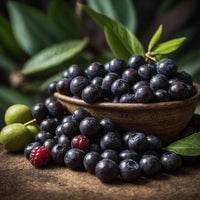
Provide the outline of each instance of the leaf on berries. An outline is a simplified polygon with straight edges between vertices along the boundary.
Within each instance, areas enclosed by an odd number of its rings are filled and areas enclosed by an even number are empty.
[[[72,40],[70,41],[64,42],[60,44],[57,44],[51,47],[45,49],[38,53],[26,62],[23,68],[23,70],[22,72],[26,74],[31,74],[40,72],[55,67],[74,56],[82,50],[83,50],[87,43],[87,41],[85,40]]]
[[[140,54],[144,56],[145,52],[143,47],[140,42],[134,35],[130,30],[120,23],[102,14],[96,12],[90,8],[84,5],[80,4],[77,5],[79,5],[87,12],[100,27],[104,29],[106,37],[106,38],[111,49],[116,57],[119,57],[127,61],[132,55],[136,54]]]
[[[184,37],[176,39],[174,39],[160,44],[156,47],[155,47],[153,51],[151,51],[151,55],[155,55],[159,54],[161,55],[165,54],[169,54],[177,50],[181,45],[186,38]]]
[[[189,156],[196,156],[200,155],[200,132],[196,133],[195,133],[189,136],[175,142],[174,142],[168,146],[164,148],[165,150],[173,152],[180,155]]]
[[[162,30],[163,26],[161,24],[155,33],[152,37],[149,43],[148,48],[149,51],[153,48],[160,38],[161,34],[162,34]]]

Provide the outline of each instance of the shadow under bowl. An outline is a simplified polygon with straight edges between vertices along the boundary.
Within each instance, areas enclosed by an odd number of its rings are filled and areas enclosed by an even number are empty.
[[[92,114],[91,115],[99,120],[103,118],[111,118],[116,124],[119,130],[126,131],[139,131],[144,133],[147,135],[156,135],[161,139],[164,144],[166,144],[172,141],[187,125],[191,119],[197,105],[200,99],[200,85],[194,82],[193,84],[196,90],[196,94],[192,97],[185,100],[178,101],[174,101],[158,103],[150,103],[146,104],[140,103],[120,103],[102,102],[93,104],[89,104],[80,99],[69,97],[56,92],[54,95],[57,99],[63,106],[67,110],[71,113],[78,108],[83,108]]]

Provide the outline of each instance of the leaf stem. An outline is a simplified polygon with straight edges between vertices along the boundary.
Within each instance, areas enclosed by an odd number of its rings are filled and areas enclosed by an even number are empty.
[[[25,123],[24,125],[27,126],[31,124],[36,122],[36,121],[35,117],[34,119],[30,121]]]
[[[151,53],[149,49],[148,51],[145,55],[146,57],[145,61],[147,62],[149,59],[155,61],[153,62],[157,62],[159,61],[155,58],[157,57],[151,56]]]

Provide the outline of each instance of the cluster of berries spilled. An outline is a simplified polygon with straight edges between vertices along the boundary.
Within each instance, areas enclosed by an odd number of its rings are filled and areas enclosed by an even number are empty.
[[[128,66],[122,58],[115,58],[104,65],[98,62],[92,63],[85,71],[78,65],[72,65],[62,73],[62,79],[57,82],[50,83],[48,89],[49,93],[59,92],[59,93],[76,98],[81,99],[88,103],[101,102],[128,103],[139,103],[162,102],[181,100],[191,97],[195,94],[195,89],[192,83],[192,77],[187,73],[183,71],[177,71],[177,65],[175,61],[167,58],[163,59],[156,63],[149,61],[145,63],[144,57],[140,55],[134,55],[128,60]]]
[[[24,154],[34,167],[41,167],[51,163],[61,166],[65,166],[73,170],[78,170],[83,168],[90,173],[94,174],[103,182],[110,182],[119,177],[124,180],[130,182],[137,180],[141,175],[151,177],[157,174],[163,169],[168,172],[173,172],[180,168],[183,160],[190,161],[192,160],[188,157],[181,157],[175,153],[163,151],[161,141],[156,136],[150,135],[147,136],[142,133],[132,131],[123,133],[118,130],[115,123],[110,118],[104,118],[99,121],[95,118],[87,111],[81,108],[76,109],[71,115],[64,113],[62,106],[56,99],[49,97],[42,103],[37,104],[32,108],[32,113],[35,118],[40,124],[40,132],[35,136],[35,141],[27,146],[24,150]],[[194,127],[194,125],[190,125],[180,137],[184,137],[197,131]]]

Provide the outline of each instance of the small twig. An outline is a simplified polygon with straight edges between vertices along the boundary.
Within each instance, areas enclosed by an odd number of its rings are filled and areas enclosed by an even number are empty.
[[[77,3],[82,3],[82,0],[77,0],[76,7],[75,6],[75,11],[81,23],[82,17],[82,7],[77,5]]]
[[[153,62],[157,62],[159,61],[155,58],[157,57],[151,56],[151,52],[149,51],[145,54],[146,58],[145,60],[147,63],[148,59],[155,61]]]
[[[34,119],[24,124],[26,126],[30,125],[31,124],[36,122],[36,119]]]

